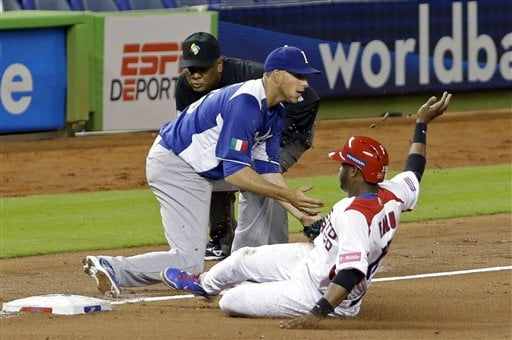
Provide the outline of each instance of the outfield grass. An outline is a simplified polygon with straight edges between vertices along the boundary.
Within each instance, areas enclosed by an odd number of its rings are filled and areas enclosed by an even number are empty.
[[[128,190],[46,196],[37,196],[6,198],[0,199],[0,257],[5,258],[71,251],[99,249],[111,249],[147,245],[166,244],[161,225],[158,204],[150,190]],[[413,221],[512,212],[511,168],[510,164],[483,167],[434,170],[427,171],[422,182],[421,195],[418,208],[404,215],[402,221]],[[326,202],[325,214],[335,202],[344,197],[339,187],[337,179],[334,175],[293,179],[288,182],[290,186],[295,187],[304,184],[315,185],[310,195]],[[290,230],[293,232],[301,230],[298,222],[290,218]]]
[[[128,190],[126,191],[109,191],[89,193],[43,196],[37,196],[6,198],[0,200],[1,215],[0,242],[0,254],[1,258],[91,249],[106,249],[158,244],[165,242],[162,231],[159,212],[159,205],[150,190]]]

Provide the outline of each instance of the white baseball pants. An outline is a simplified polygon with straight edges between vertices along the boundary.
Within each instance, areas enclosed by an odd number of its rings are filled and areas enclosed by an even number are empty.
[[[308,252],[313,248],[313,244],[303,243],[291,243],[262,246],[254,248],[246,247],[232,253],[231,256],[214,266],[210,270],[201,275],[201,286],[210,294],[217,294],[221,291],[239,284],[241,284],[225,292],[219,303],[220,308],[228,314],[261,317],[281,317],[301,315],[308,312],[322,295],[309,278],[307,268],[304,264]]]

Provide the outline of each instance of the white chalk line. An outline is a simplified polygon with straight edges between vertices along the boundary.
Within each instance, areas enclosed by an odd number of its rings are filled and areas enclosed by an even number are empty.
[[[176,295],[170,296],[148,297],[141,297],[126,299],[121,299],[113,301],[111,301],[111,304],[114,305],[129,304],[133,303],[148,302],[160,301],[173,300],[186,299],[195,297],[195,295],[189,294],[185,295]]]
[[[512,270],[512,266],[502,266],[500,267],[495,267],[485,268],[466,270],[446,272],[433,273],[425,274],[421,274],[405,276],[378,278],[373,279],[372,282],[380,282],[393,281],[413,279],[425,278],[447,276],[461,275],[468,274],[486,272],[506,270]]]
[[[467,270],[422,274],[403,276],[392,277],[378,278],[373,279],[372,282],[382,282],[403,280],[416,279],[435,277],[447,276],[462,275],[467,274],[487,272],[507,270],[512,270],[512,266],[502,266],[500,267],[495,267],[475,269]],[[121,299],[111,302],[112,305],[119,305],[132,303],[149,302],[171,300],[175,300],[193,298],[197,296],[190,294],[186,295],[163,296],[157,297],[142,297],[127,299]]]

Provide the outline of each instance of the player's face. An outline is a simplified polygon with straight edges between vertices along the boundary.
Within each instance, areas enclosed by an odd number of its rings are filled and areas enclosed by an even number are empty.
[[[189,84],[192,88],[194,92],[203,93],[211,91],[219,82],[221,78],[222,68],[222,63],[219,59],[210,67],[189,67],[185,69],[186,78]]]
[[[349,180],[349,176],[348,173],[351,166],[350,165],[341,163],[340,170],[339,168],[338,176],[340,184],[340,187],[343,191],[348,192],[348,190],[347,185]]]
[[[282,71],[281,90],[285,102],[292,103],[297,103],[308,86],[306,75],[296,74],[285,71]]]

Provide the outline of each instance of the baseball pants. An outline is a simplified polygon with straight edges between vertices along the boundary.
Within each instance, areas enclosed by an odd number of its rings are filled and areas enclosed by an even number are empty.
[[[287,243],[289,239],[288,234],[288,214],[286,209],[279,204],[277,200],[241,190],[239,198],[239,217],[238,224],[236,228],[232,246],[232,252],[246,246],[253,247],[272,244]],[[300,141],[296,141],[280,148],[281,166],[283,172],[287,171],[299,158],[306,151],[304,146]]]
[[[237,316],[266,317],[290,317],[303,315],[309,312],[316,303],[323,295],[319,288],[319,284],[312,280],[310,270],[307,264],[310,256],[317,256],[316,252],[312,252],[314,245],[310,243],[291,243],[287,244],[279,244],[256,247],[246,247],[232,253],[230,257],[215,265],[207,272],[201,274],[201,285],[208,294],[215,295],[225,290],[219,302],[220,309],[230,315]],[[352,316],[357,315],[360,309],[360,303],[353,306],[341,304],[337,307],[332,315],[341,316]]]
[[[212,189],[212,182],[200,176],[186,163],[179,157],[158,143],[162,139],[158,136],[149,152],[146,162],[146,171],[148,182],[160,205],[160,210],[165,236],[170,247],[169,251],[154,252],[128,257],[119,256],[115,257],[102,256],[110,262],[116,271],[120,285],[124,287],[144,286],[150,284],[160,283],[160,272],[167,267],[176,267],[194,273],[202,273],[204,266],[204,256],[207,239],[209,216],[210,200]]]
[[[235,217],[234,204],[236,200],[235,192],[229,191],[223,191],[221,192],[213,192],[211,197],[210,218],[210,230],[209,235],[212,240],[218,241],[224,254],[231,254],[231,248],[234,236],[234,231],[237,225],[237,221]]]
[[[288,218],[286,209],[281,206],[276,200],[246,191],[240,191],[239,200],[239,215],[237,228],[235,230],[235,234],[232,246],[232,251],[248,246],[253,247],[264,245],[288,242]]]
[[[212,267],[211,270],[201,275],[201,286],[210,294],[217,294],[221,291],[229,288],[220,299],[219,306],[225,312],[231,315],[238,315],[258,317],[280,317],[301,315],[308,312],[322,295],[318,289],[314,287],[309,279],[304,263],[307,253],[313,248],[313,244],[301,243],[270,245],[253,248],[247,247],[234,252],[226,259]]]

